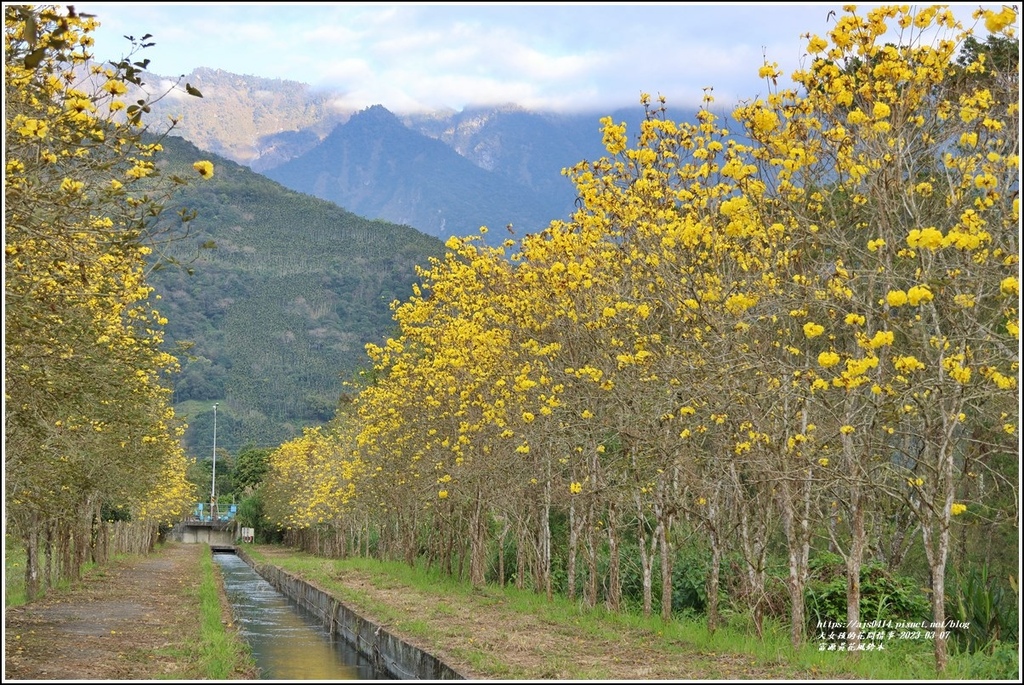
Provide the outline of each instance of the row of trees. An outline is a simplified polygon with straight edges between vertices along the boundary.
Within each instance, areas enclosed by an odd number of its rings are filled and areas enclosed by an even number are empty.
[[[166,374],[176,369],[177,360],[161,349],[163,319],[151,297],[146,275],[152,250],[190,219],[186,212],[160,230],[155,223],[168,196],[189,181],[177,175],[162,179],[156,162],[162,147],[142,120],[152,100],[125,101],[130,88],[143,85],[139,77],[147,62],[131,61],[148,36],[133,42],[133,53],[117,64],[93,65],[89,54],[96,19],[68,8],[7,5],[5,13],[5,515],[6,530],[24,543],[27,553],[26,582],[29,599],[60,578],[78,577],[83,563],[109,544],[98,526],[101,520],[127,517],[151,530],[187,510],[194,498],[185,477],[186,459],[179,441],[181,431],[170,404]],[[212,174],[212,164],[203,161],[194,168],[203,178]]]
[[[566,558],[567,590],[594,604],[603,585],[608,606],[620,607],[624,542],[638,549],[645,612],[652,611],[653,573],[660,569],[663,614],[671,612],[672,564],[684,525],[699,528],[710,553],[708,623],[715,629],[721,563],[729,549],[742,556],[743,600],[760,621],[771,555],[785,559],[793,644],[805,639],[804,599],[812,550],[833,549],[846,561],[848,625],[860,623],[860,571],[868,560],[899,569],[913,545],[923,551],[934,622],[943,623],[951,536],[960,519],[1015,528],[1019,413],[1019,64],[997,49],[1014,42],[1015,9],[978,12],[990,36],[981,43],[944,8],[878,7],[864,14],[849,6],[826,37],[808,36],[806,63],[786,89],[774,63],[760,67],[769,94],[736,107],[737,133],[713,113],[710,93],[695,124],[675,123],[645,94],[646,120],[634,138],[609,118],[602,121],[607,157],[566,170],[578,188],[579,210],[568,220],[500,248],[452,238],[409,299],[393,307],[398,331],[385,345],[368,347],[372,367],[356,397],[330,423],[276,449],[262,494],[269,519],[297,541],[350,550],[377,536],[383,553],[412,561],[421,555],[452,570],[453,552],[465,547],[470,581],[483,584],[495,546],[503,569],[507,539],[515,540],[517,583],[529,576],[551,595],[553,551]],[[934,649],[939,670],[947,663],[946,638],[936,630]],[[553,539],[551,520],[566,519],[566,537]]]

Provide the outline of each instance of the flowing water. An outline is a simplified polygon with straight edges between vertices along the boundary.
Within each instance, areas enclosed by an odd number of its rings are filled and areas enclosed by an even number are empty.
[[[235,554],[216,554],[212,557],[221,567],[226,593],[241,635],[250,646],[263,680],[365,680],[390,679],[376,673],[371,662],[339,637],[330,633],[311,612],[278,591]]]

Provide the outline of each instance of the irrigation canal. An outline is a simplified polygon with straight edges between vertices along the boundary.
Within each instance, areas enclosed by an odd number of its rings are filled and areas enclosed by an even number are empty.
[[[277,590],[244,561],[233,553],[215,553],[212,559],[221,566],[225,590],[241,635],[250,646],[263,680],[375,680],[391,678],[376,672],[372,662],[338,636],[332,635],[312,613]]]

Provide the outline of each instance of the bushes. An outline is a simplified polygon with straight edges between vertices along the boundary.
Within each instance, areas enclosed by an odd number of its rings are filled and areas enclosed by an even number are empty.
[[[709,552],[691,548],[687,548],[678,551],[673,569],[672,586],[672,608],[673,614],[692,612],[693,613],[703,613],[706,608],[708,599],[707,592],[707,581],[711,566]]]
[[[860,609],[862,622],[885,620],[905,622],[929,621],[930,613],[928,599],[912,578],[896,575],[887,571],[883,565],[876,562],[869,562],[862,566],[860,575],[861,595]],[[847,614],[847,581],[844,562],[840,556],[827,552],[817,555],[811,562],[812,579],[808,585],[806,600],[809,629],[813,630],[819,623],[829,621],[845,625]]]
[[[997,680],[1020,681],[1020,659],[1019,646],[1016,642],[1010,643],[999,640],[994,640],[987,645],[987,650],[971,653],[965,653],[954,656],[951,664],[956,671],[955,676],[968,680]]]
[[[1012,596],[994,579],[989,577],[987,566],[972,567],[965,572],[958,571],[954,577],[954,587],[947,597],[946,613],[949,620],[958,622],[966,627],[955,627],[951,630],[954,647],[957,651],[973,653],[984,651],[992,653],[1018,641],[1018,596]],[[1015,585],[1010,588],[1016,593]]]

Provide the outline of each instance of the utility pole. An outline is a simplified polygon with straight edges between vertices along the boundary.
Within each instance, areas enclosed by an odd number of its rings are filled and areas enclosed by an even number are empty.
[[[216,522],[218,513],[217,511],[216,496],[216,444],[217,422],[217,408],[218,404],[214,402],[213,407],[214,420],[213,425],[213,463],[211,489],[211,520]]]

